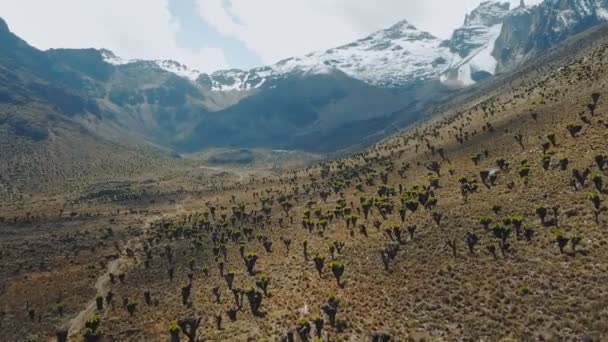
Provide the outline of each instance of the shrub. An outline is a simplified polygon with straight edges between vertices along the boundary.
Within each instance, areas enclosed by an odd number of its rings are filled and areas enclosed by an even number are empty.
[[[542,158],[542,166],[544,170],[548,170],[550,166],[551,162],[551,155],[549,154],[544,154]]]
[[[385,271],[389,271],[389,267],[390,261],[394,260],[399,250],[399,244],[393,243],[392,243],[380,251],[381,256]]]
[[[324,320],[320,316],[316,315],[318,316],[314,316],[312,320],[315,326],[316,334],[318,338],[316,341],[321,341],[320,339],[322,336],[322,332],[324,324]]]
[[[88,319],[85,323],[85,328],[89,329],[93,331],[97,331],[101,323],[101,319],[99,315],[95,314],[93,316]]]
[[[227,312],[228,316],[229,317],[232,322],[233,320],[233,322],[237,320],[237,317],[238,309],[233,307],[234,308],[230,308]]]
[[[101,335],[101,331],[100,331],[99,327],[101,323],[101,319],[99,315],[95,314],[90,319],[85,322],[85,326],[84,337],[87,342],[94,342],[98,341]]]
[[[263,292],[266,297],[267,295],[267,290],[268,286],[270,283],[270,279],[267,275],[263,274],[257,282],[256,280],[256,286],[260,288]]]
[[[508,238],[510,237],[511,233],[511,229],[506,227],[498,226],[497,226],[493,228],[493,234],[498,240],[499,238],[499,246],[503,255],[503,257],[507,257],[506,256],[510,250],[510,245],[508,242]]]
[[[313,257],[314,264],[315,262],[315,267],[318,272],[320,277],[322,276],[322,270],[324,266],[325,258],[320,256],[321,255],[317,254]]]
[[[197,341],[197,336],[196,338],[198,328],[199,328],[202,318],[198,317],[200,318],[189,318],[180,320],[177,322],[180,327],[182,332],[187,336],[190,342],[194,342]]]
[[[599,193],[601,193],[603,190],[603,178],[601,173],[599,172],[594,172],[591,177],[592,181],[593,181],[596,188]]]
[[[496,165],[502,170],[507,170],[509,168],[510,164],[504,159],[499,159],[496,161]]]
[[[595,209],[599,210],[601,204],[601,200],[599,195],[597,192],[593,192],[588,195],[589,200],[592,202],[595,208]]]
[[[518,172],[519,176],[523,178],[529,176],[530,172],[530,167],[527,163],[527,161],[523,161],[518,170]]]
[[[554,236],[559,249],[562,254],[564,253],[564,247],[568,244],[569,240],[569,239],[565,237],[563,231],[559,229],[555,229],[551,232]]]
[[[179,340],[179,334],[181,330],[177,322],[173,322],[169,324],[168,329],[172,339],[172,342],[178,342]]]
[[[343,274],[345,269],[345,265],[342,262],[334,261],[329,264],[329,265],[336,280],[339,287],[343,287],[340,280]]]
[[[135,303],[128,303],[126,307],[127,311],[131,317],[132,316],[133,316],[136,310],[137,306],[137,304]]]
[[[498,259],[497,255],[496,254],[496,249],[494,245],[490,245],[486,246],[486,248],[494,258],[494,259]]]
[[[466,235],[465,239],[468,247],[469,249],[470,254],[474,254],[475,253],[474,249],[476,244],[479,242],[479,238],[476,234],[469,232]]]
[[[417,225],[409,225],[407,228],[408,232],[410,236],[410,239],[413,240],[414,238],[414,234],[417,228]]]
[[[429,184],[431,187],[438,188],[439,186],[439,178],[435,175],[431,175],[428,177],[429,183]]]
[[[532,228],[526,227],[524,229],[524,236],[527,241],[531,241],[533,237],[534,233],[534,230]]]
[[[577,136],[577,134],[581,132],[583,127],[581,125],[577,124],[568,124],[567,127],[566,127],[570,134],[573,138]]]
[[[245,263],[247,270],[250,275],[254,275],[255,271],[255,267],[258,257],[256,253],[251,252],[249,253],[248,253],[245,259]]]
[[[183,305],[187,305],[191,294],[192,284],[191,282],[190,284],[184,287],[182,287],[181,291],[182,299],[182,303]]]
[[[487,230],[489,229],[489,225],[493,222],[493,219],[491,217],[487,216],[482,216],[480,219],[480,225],[481,223],[485,230]]]
[[[541,221],[541,224],[545,224],[545,219],[548,212],[547,208],[543,207],[537,207],[536,209],[536,213],[539,217]]]
[[[604,155],[598,155],[594,157],[597,165],[601,172],[602,171],[603,171],[608,163],[608,157],[607,157]]]
[[[327,303],[322,306],[322,309],[327,316],[329,317],[329,321],[331,326],[335,326],[336,320],[336,316],[337,314],[340,301],[335,295],[331,294],[328,297]]]
[[[57,342],[66,342],[67,340],[68,335],[68,331],[63,329],[61,329],[56,331],[56,338]]]
[[[232,269],[225,275],[226,282],[227,280],[227,284],[230,290],[231,288],[232,290],[232,285],[235,277],[236,275],[236,271]]]
[[[437,212],[437,211],[432,213],[432,217],[435,223],[439,226],[441,225],[441,220],[443,219],[443,215],[441,212]],[[409,228],[408,226],[408,230],[409,232]],[[412,238],[413,240],[413,237]]]
[[[300,319],[299,321],[298,319],[296,330],[302,341],[308,341],[310,333],[311,328],[310,323],[307,319]]]
[[[591,172],[588,167],[582,171],[580,171],[577,169],[573,169],[572,174],[575,179],[581,187],[584,187],[587,179],[589,175]]]
[[[520,236],[521,234],[521,230],[523,223],[523,216],[519,215],[515,215],[517,216],[513,216],[510,218],[511,224],[515,227],[517,236]]]
[[[250,286],[246,291],[245,293],[247,296],[252,312],[255,316],[259,314],[259,309],[261,305],[263,297],[261,293],[253,288],[253,286]]]
[[[553,146],[557,146],[556,139],[556,135],[553,133],[547,135],[548,140],[550,141]]]
[[[416,212],[418,208],[419,203],[417,200],[413,199],[410,199],[405,202],[405,207],[411,211],[414,212]]]
[[[99,295],[96,298],[96,307],[98,311],[99,311],[103,310],[103,306],[104,300],[103,296]]]
[[[477,154],[470,158],[473,162],[476,167],[479,163],[481,159],[481,154],[477,153],[479,154]]]
[[[569,160],[568,158],[564,158],[559,160],[559,166],[562,171],[566,171],[569,164]]]

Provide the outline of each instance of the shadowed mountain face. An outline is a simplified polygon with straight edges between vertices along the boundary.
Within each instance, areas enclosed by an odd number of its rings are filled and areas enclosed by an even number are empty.
[[[36,103],[45,104],[96,134],[119,142],[122,135],[183,151],[196,151],[209,147],[256,147],[321,151],[330,151],[373,140],[373,135],[398,122],[413,121],[422,115],[422,104],[436,100],[447,88],[437,81],[417,81],[394,89],[372,85],[332,68],[319,72],[298,69],[269,78],[258,88],[221,91],[210,89],[201,78],[195,82],[158,67],[156,63],[148,61],[138,61],[117,65],[106,62],[103,51],[61,49],[41,51],[31,47],[9,31],[4,23],[0,38],[7,48],[0,51],[0,96],[4,103]],[[393,114],[407,106],[412,108],[405,116],[396,118]]]
[[[461,88],[490,78],[498,72],[510,72],[532,57],[570,37],[608,19],[608,3],[604,0],[547,0],[538,6],[510,9],[508,3],[488,0],[466,16],[462,27],[456,29],[450,40],[442,41],[404,21],[347,45],[282,61],[276,64],[247,71],[233,70],[220,71],[209,75],[199,73],[173,61],[123,61],[108,50],[80,49],[58,49],[39,51],[14,35],[3,20],[0,24],[0,105],[46,106],[84,129],[90,134],[123,144],[127,141],[147,143],[179,151],[193,152],[212,147],[265,148],[328,152],[373,142],[384,135],[419,119],[435,105],[458,93]],[[23,118],[16,112],[2,120],[4,125],[13,125],[15,132],[40,132],[31,135],[40,141],[45,139],[47,123],[34,117]]]
[[[438,82],[422,82],[408,89],[404,88],[398,90],[379,88],[349,77],[342,72],[334,71],[330,73],[305,76],[295,75],[274,81],[267,88],[261,89],[253,96],[248,97],[237,104],[207,117],[197,125],[183,147],[191,151],[212,146],[251,146],[281,149],[298,149],[316,151],[328,151],[364,143],[367,139],[373,142],[373,134],[382,131],[394,123],[416,120],[422,116],[424,110],[417,102],[429,104],[449,90]],[[393,114],[405,107],[411,108],[405,116],[397,117]]]

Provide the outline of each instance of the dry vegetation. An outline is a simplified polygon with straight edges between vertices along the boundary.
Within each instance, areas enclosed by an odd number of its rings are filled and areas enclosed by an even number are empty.
[[[595,44],[570,43],[564,49],[577,47],[576,52],[556,51],[551,66],[541,60],[520,74],[502,78],[431,121],[347,157],[280,174],[248,171],[237,174],[196,175],[183,166],[170,182],[155,181],[144,193],[145,181],[122,186],[140,189],[141,198],[84,199],[65,201],[61,207],[39,205],[3,213],[0,267],[0,326],[5,340],[44,340],[58,336],[59,340],[180,341],[315,341],[496,340],[603,340],[608,338],[608,274],[606,186],[604,180],[608,174],[608,90],[608,47],[603,29],[580,39]]]

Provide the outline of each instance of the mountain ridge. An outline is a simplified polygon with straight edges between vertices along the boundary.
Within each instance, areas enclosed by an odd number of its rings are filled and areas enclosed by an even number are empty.
[[[497,73],[507,73],[567,38],[605,21],[600,10],[608,8],[607,0],[548,0],[531,7],[523,5],[512,10],[507,2],[493,0],[484,2],[465,17],[462,24],[447,41],[414,27],[406,19],[347,45],[281,61],[276,64],[246,71],[234,69],[199,75],[178,62],[166,61],[122,60],[108,50],[82,49],[65,49],[37,50],[6,29],[0,31],[0,38],[10,47],[0,52],[0,99],[8,103],[35,101],[47,104],[101,137],[111,136],[114,141],[121,143],[121,136],[127,134],[141,142],[180,152],[194,152],[214,147],[292,149],[326,153],[373,142],[388,132],[421,119],[448,96],[456,96],[463,88],[491,78]],[[568,13],[570,22],[561,20]],[[541,44],[545,37],[549,43]]]
[[[456,28],[449,39],[442,41],[426,31],[417,29],[405,19],[353,42],[332,48],[285,59],[273,64],[245,70],[235,68],[207,73],[192,70],[175,61],[152,61],[161,68],[194,81],[210,90],[223,92],[246,91],[262,87],[272,78],[283,77],[287,74],[297,72],[325,73],[335,67],[350,76],[376,86],[398,88],[414,80],[437,78],[452,86],[468,86],[500,72],[509,71],[529,57],[516,55],[510,63],[504,63],[503,41],[512,26],[504,27],[515,17],[537,12],[544,13],[551,12],[552,17],[562,17],[573,9],[580,14],[573,20],[584,21],[589,20],[592,24],[576,28],[551,43],[558,43],[567,37],[608,19],[608,2],[604,0],[547,0],[528,6],[523,0],[517,8],[511,8],[509,1],[489,0],[480,3],[478,7],[466,14],[462,26]],[[106,60],[111,63],[118,64],[129,63],[113,56]],[[533,25],[531,20],[521,19],[524,25]],[[470,46],[457,46],[468,39]],[[521,39],[540,39],[537,37],[522,37]],[[540,31],[553,29],[544,26]],[[549,46],[538,46],[543,49]]]

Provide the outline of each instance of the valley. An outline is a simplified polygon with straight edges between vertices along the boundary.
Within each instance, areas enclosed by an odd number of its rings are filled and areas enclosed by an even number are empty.
[[[449,44],[417,30],[406,21],[335,51],[337,67],[314,74],[322,52],[243,73],[235,70],[206,75],[169,62],[124,61],[107,50],[38,51],[0,27],[0,43],[11,43],[11,49],[0,51],[0,334],[5,341],[488,341],[602,341],[608,339],[608,208],[606,204],[608,168],[608,29],[600,10],[608,3],[592,0],[546,0],[538,6],[513,8],[495,1],[485,2],[468,16]],[[392,47],[375,52],[395,54],[394,44],[419,44],[421,40],[445,58],[445,66],[429,56],[413,74],[406,59],[377,74],[367,67],[362,75],[354,75],[348,61],[369,42]],[[276,71],[311,65],[302,78]],[[531,21],[535,29],[520,29]],[[571,20],[552,21],[567,14]],[[533,42],[551,42],[539,48]]]

